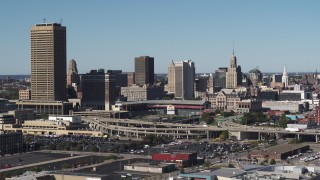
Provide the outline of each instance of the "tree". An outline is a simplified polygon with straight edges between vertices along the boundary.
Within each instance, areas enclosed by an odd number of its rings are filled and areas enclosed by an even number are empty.
[[[210,124],[214,123],[214,121],[213,114],[211,113],[202,113],[200,120],[201,121],[205,122],[206,124]]]
[[[290,123],[290,121],[286,116],[285,114],[282,114],[279,120],[279,126],[283,128],[286,128],[288,126],[286,125]]]
[[[275,159],[271,159],[270,162],[271,165],[277,164],[276,163]]]
[[[198,136],[193,139],[197,142],[200,142],[202,138],[199,136]]]
[[[208,160],[204,162],[203,166],[206,167],[210,167],[211,165],[210,160],[209,162]]]
[[[63,163],[65,164],[62,164],[62,169],[68,169],[72,167],[72,165],[67,163]]]
[[[229,138],[229,133],[226,129],[226,131],[224,131],[220,134],[219,138],[223,140],[225,140]]]

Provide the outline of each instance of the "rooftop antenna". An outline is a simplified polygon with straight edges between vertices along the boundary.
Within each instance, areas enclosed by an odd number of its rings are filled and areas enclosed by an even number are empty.
[[[233,41],[233,56],[234,54],[234,39]]]
[[[44,25],[46,23],[46,19],[44,17],[43,21]]]
[[[60,18],[60,23],[62,26],[62,18]]]

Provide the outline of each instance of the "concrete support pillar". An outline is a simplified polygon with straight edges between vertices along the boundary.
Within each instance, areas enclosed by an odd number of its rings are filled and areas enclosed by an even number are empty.
[[[209,136],[209,130],[206,131],[207,135],[207,139],[211,138]]]
[[[318,143],[318,135],[315,135],[316,139],[316,143]]]
[[[261,133],[259,131],[258,136],[258,140],[261,140]]]
[[[299,141],[300,137],[300,134],[297,134],[297,138]]]

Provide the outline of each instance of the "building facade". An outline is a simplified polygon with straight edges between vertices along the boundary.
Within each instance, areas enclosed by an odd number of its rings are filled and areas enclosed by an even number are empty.
[[[241,68],[240,66],[237,66],[237,59],[233,51],[233,53],[230,58],[230,67],[229,67],[227,72],[226,73],[226,88],[236,88],[241,85],[242,81],[242,77]]]
[[[219,69],[215,71],[214,78],[215,86],[215,90],[220,91],[222,89],[226,88],[226,74],[228,70],[228,68],[224,67],[223,67],[219,68]]]
[[[23,89],[19,90],[19,99],[22,100],[30,100],[31,98],[31,90],[29,89],[21,90]]]
[[[145,56],[135,57],[135,84],[142,86],[142,85],[146,84],[153,85],[154,83],[154,59],[153,57]]]
[[[81,75],[81,80],[82,98],[81,103],[82,107],[87,109],[102,110],[109,110],[111,109],[111,105],[114,104],[116,98],[115,87],[115,80],[114,75],[110,74],[105,74],[104,70],[102,69],[98,69],[100,70],[91,70],[90,73],[85,74]]]
[[[141,86],[122,87],[121,88],[121,95],[122,95],[127,98],[127,101],[136,101],[155,100],[159,100],[163,99],[164,91],[164,87],[162,86],[148,86],[147,85],[140,87]]]
[[[31,99],[34,100],[58,101],[62,101],[66,100],[66,28],[60,24],[54,23],[45,23],[43,24],[37,24],[31,28]]]
[[[169,65],[168,72],[168,88],[169,90],[174,92],[175,98],[183,99],[186,98],[193,98],[194,96],[194,88],[195,72],[195,68],[194,64],[195,63],[190,60],[187,61],[173,62]]]

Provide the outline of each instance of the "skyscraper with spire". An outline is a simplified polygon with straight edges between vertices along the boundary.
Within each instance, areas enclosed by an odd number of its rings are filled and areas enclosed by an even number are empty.
[[[237,66],[237,59],[235,55],[234,54],[234,49],[233,52],[230,58],[230,66],[226,74],[226,88],[236,88],[241,85],[242,79],[241,67],[239,66]]]
[[[282,78],[282,83],[284,83],[284,88],[287,88],[288,86],[288,77],[287,68],[285,64],[283,73]]]

